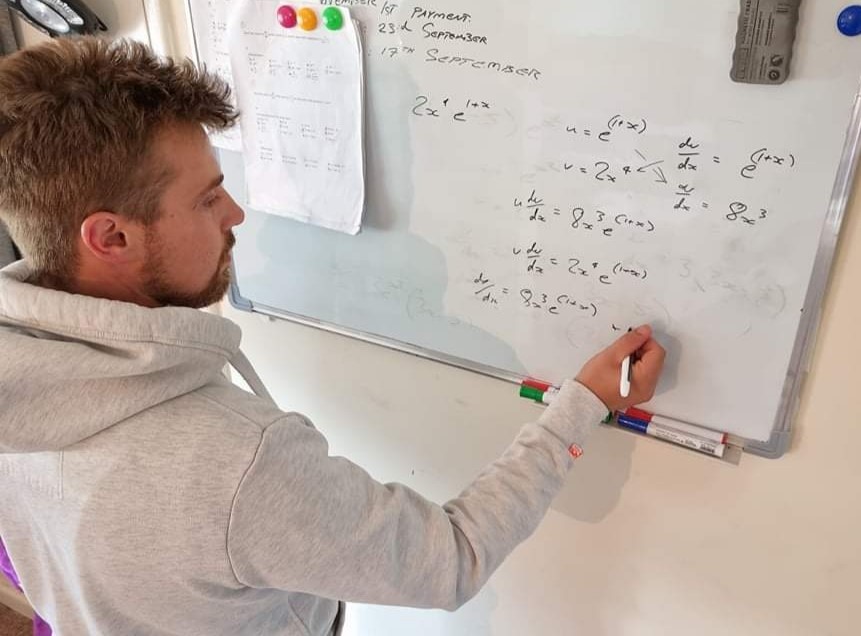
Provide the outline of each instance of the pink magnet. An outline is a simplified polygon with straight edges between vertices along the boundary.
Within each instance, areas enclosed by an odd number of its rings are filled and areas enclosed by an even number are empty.
[[[296,10],[291,6],[287,5],[283,5],[278,8],[277,13],[278,20],[282,27],[287,28],[294,28],[297,24],[297,15]]]

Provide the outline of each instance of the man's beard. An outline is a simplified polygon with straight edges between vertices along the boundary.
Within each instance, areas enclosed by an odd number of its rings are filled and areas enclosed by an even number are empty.
[[[224,263],[230,256],[230,251],[235,243],[235,236],[230,231],[225,238],[225,246],[215,272],[206,286],[196,293],[188,293],[173,288],[169,281],[168,269],[163,249],[155,234],[147,233],[146,241],[147,245],[148,261],[146,266],[147,276],[143,286],[143,292],[161,306],[171,306],[197,308],[207,307],[219,301],[225,296],[230,284],[230,266],[224,267]]]

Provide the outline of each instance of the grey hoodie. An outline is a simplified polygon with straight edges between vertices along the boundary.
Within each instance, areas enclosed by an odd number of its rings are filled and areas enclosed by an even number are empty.
[[[572,464],[571,444],[581,445],[607,412],[599,398],[571,380],[537,422],[526,425],[509,449],[455,499],[439,507],[401,484],[381,484],[346,459],[328,456],[326,440],[304,416],[277,408],[239,350],[240,329],[226,319],[188,308],[150,308],[39,288],[27,283],[29,268],[23,260],[0,271],[0,530],[30,602],[59,635],[327,635],[339,630],[341,600],[453,610],[475,595],[511,550],[536,528]],[[221,372],[227,363],[232,363],[259,395],[252,395],[231,384]]]

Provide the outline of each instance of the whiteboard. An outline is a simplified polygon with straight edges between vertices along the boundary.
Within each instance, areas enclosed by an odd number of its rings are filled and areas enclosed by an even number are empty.
[[[621,0],[518,3],[493,1],[414,3],[367,0],[347,3],[362,27],[366,61],[366,150],[368,191],[362,234],[352,237],[250,210],[237,232],[232,299],[238,307],[292,318],[511,379],[529,375],[556,382],[572,376],[588,358],[630,326],[650,321],[669,354],[665,373],[650,410],[767,444],[797,395],[800,363],[809,344],[845,201],[835,197],[835,179],[848,188],[847,132],[859,78],[857,41],[838,34],[834,21],[845,3],[828,0],[803,3],[790,80],[779,86],[742,85],[729,80],[739,9],[739,0]],[[237,152],[221,152],[227,187],[240,202],[245,199],[242,160]],[[214,35],[204,13],[218,2],[192,2],[199,43]]]

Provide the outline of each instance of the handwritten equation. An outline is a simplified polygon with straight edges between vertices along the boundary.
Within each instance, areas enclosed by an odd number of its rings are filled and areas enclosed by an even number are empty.
[[[508,279],[495,278],[487,271],[471,278],[473,299],[491,308],[510,306],[554,316],[574,315],[600,320],[605,299],[599,289],[619,284],[646,284],[653,269],[663,270],[648,261],[661,258],[645,249],[638,257],[636,247],[654,235],[660,240],[671,240],[680,223],[701,222],[706,227],[738,228],[749,233],[767,224],[779,213],[766,201],[756,200],[758,190],[747,186],[758,179],[788,178],[799,165],[799,157],[791,150],[759,146],[741,155],[736,151],[731,158],[693,135],[678,136],[661,155],[655,152],[656,143],[646,143],[657,130],[645,117],[628,117],[617,113],[607,118],[603,125],[593,127],[552,117],[526,131],[536,139],[549,132],[576,145],[579,159],[560,158],[541,161],[538,178],[548,186],[534,186],[512,194],[503,207],[518,222],[532,227],[528,234],[539,238],[511,248],[511,267],[506,267]],[[433,99],[423,95],[418,111],[411,114],[419,121],[436,120],[453,126],[470,125],[467,109],[459,109],[460,117],[452,117],[450,105],[458,107],[463,102],[449,97]],[[561,197],[559,184],[570,180],[590,187],[583,196]],[[626,254],[624,259],[591,259],[578,253],[582,244],[612,254]],[[644,204],[632,206],[625,193],[645,191],[651,194]],[[716,191],[710,178],[712,170],[719,170],[726,186]],[[569,252],[557,246],[569,240],[573,247]],[[602,193],[607,194],[607,204],[597,205]],[[525,277],[533,277],[537,282],[524,287]],[[469,97],[467,103],[483,103],[480,99]],[[551,152],[565,153],[556,144]],[[545,196],[544,189],[557,194]],[[491,111],[496,106],[485,101]]]
[[[517,145],[529,159],[511,162],[485,174],[511,175],[508,184],[480,197],[513,234],[488,235],[494,255],[501,259],[456,274],[468,294],[482,306],[613,322],[608,299],[631,290],[649,291],[671,273],[653,246],[673,241],[680,230],[707,235],[714,233],[743,242],[763,237],[786,220],[785,199],[768,196],[766,185],[792,179],[804,166],[798,149],[753,136],[731,145],[683,122],[662,120],[659,112],[641,112],[628,101],[607,102],[587,113],[558,107],[555,113],[539,98],[550,75],[546,57],[532,57],[529,47],[505,46],[508,36],[490,5],[416,4],[385,0],[321,0],[320,5],[349,6],[359,24],[368,78],[406,69],[415,82],[386,116],[408,121],[412,133],[443,147],[479,148]],[[313,173],[340,173],[350,167],[344,162],[292,151],[298,141],[321,148],[338,145],[347,133],[336,120],[310,121],[286,113],[287,99],[299,99],[284,88],[301,84],[316,89],[341,75],[343,69],[314,59],[262,56],[252,48],[246,58],[250,76],[269,83],[270,94],[255,93],[261,107],[253,115],[252,132],[284,142],[260,144],[258,159],[265,165],[284,164]],[[222,64],[227,60],[223,15],[218,15],[207,27]],[[273,25],[270,29],[249,29],[245,34],[268,42],[285,34]],[[231,0],[205,0],[227,6]],[[424,85],[424,68],[433,82]]]
[[[499,285],[481,271],[473,280],[475,298],[480,302],[491,306],[498,307],[508,299],[509,295],[513,297],[513,302],[528,310],[543,312],[549,315],[558,316],[568,313],[574,313],[594,318],[600,314],[597,304],[586,299],[579,297],[572,292],[552,294],[536,289],[524,287],[516,289],[513,294],[510,288]]]

